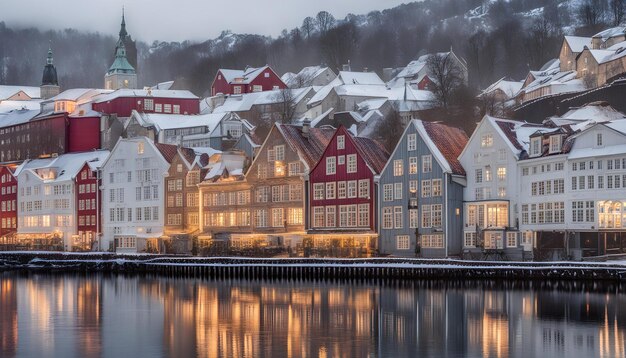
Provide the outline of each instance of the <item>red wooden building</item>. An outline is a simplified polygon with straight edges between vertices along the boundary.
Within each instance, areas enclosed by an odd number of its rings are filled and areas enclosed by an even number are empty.
[[[100,231],[100,219],[101,205],[100,200],[101,196],[98,183],[97,174],[97,168],[91,167],[89,163],[85,163],[75,178],[76,192],[77,224],[77,232],[79,239],[78,243],[85,250],[90,250],[92,244]]]
[[[0,244],[6,244],[10,242],[11,238],[17,230],[17,181],[14,174],[15,165],[2,165],[0,168],[0,221]]]
[[[130,117],[133,109],[139,112],[151,113],[180,114],[199,114],[200,110],[200,101],[198,97],[186,90],[146,90],[120,89],[107,94],[101,95],[95,98],[92,107],[93,110],[104,114],[115,114],[119,117]]]
[[[307,229],[316,247],[331,246],[349,247],[356,248],[369,252],[375,248],[377,241],[376,190],[374,180],[374,176],[380,173],[388,160],[389,154],[378,142],[367,138],[355,137],[341,125],[336,131],[320,160],[310,172],[308,189],[309,193]]]
[[[211,94],[214,96],[220,93],[226,95],[241,94],[274,90],[287,88],[286,84],[280,78],[268,65],[258,68],[248,68],[243,71],[239,70],[223,69],[218,70],[211,87]]]

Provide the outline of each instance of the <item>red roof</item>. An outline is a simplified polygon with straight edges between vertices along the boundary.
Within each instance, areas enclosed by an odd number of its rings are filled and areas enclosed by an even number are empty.
[[[303,160],[306,162],[310,169],[319,161],[326,147],[329,143],[334,133],[334,129],[328,128],[309,128],[309,134],[307,136],[302,133],[302,126],[281,124],[277,124],[277,128],[282,134],[289,146],[294,150],[299,153]]]
[[[155,143],[155,145],[160,152],[161,154],[168,163],[172,163],[172,162],[175,157],[176,156],[178,147],[175,145],[165,144],[159,143]]]
[[[427,134],[449,164],[452,170],[453,174],[465,175],[465,171],[458,158],[469,140],[467,136],[463,130],[440,123],[430,122],[422,122]]]
[[[377,174],[381,172],[389,159],[389,154],[382,144],[372,139],[361,137],[355,137],[350,135],[360,155],[365,161]],[[347,130],[344,131],[349,134]]]

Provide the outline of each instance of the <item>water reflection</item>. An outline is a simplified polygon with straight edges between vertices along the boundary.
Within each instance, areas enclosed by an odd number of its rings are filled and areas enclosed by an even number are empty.
[[[441,283],[425,282],[395,286],[368,284],[291,282],[208,281],[141,276],[61,275],[0,273],[0,357],[334,357],[405,357],[409,356],[464,357],[626,357],[626,299],[620,288],[568,289],[511,285],[504,287],[490,283]]]

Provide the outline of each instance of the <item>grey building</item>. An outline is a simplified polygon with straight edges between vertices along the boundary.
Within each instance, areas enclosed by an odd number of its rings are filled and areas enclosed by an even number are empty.
[[[379,212],[379,249],[381,253],[397,256],[416,256],[434,258],[448,257],[460,255],[462,247],[463,188],[466,184],[465,172],[457,158],[469,139],[462,130],[439,123],[412,120],[407,127],[385,167],[378,178]]]

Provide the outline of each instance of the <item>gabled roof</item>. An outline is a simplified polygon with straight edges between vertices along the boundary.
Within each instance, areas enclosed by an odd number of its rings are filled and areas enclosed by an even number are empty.
[[[7,113],[0,113],[0,128],[8,127],[21,124],[27,123],[40,114],[40,110],[18,109],[20,110],[13,110]]]
[[[175,129],[201,127],[205,127],[208,129],[208,133],[210,133],[229,115],[226,113],[218,113],[194,115],[172,114],[152,113],[138,112],[133,109],[131,117],[135,117],[141,126],[146,127],[154,126],[157,131]]]
[[[24,92],[28,97],[33,98],[40,98],[40,87],[26,86],[0,85],[0,101],[7,99],[13,96],[19,92]]]
[[[469,139],[463,130],[440,123],[434,122],[427,122],[419,120],[411,120],[413,124],[422,138],[438,161],[446,171],[459,175],[465,175],[465,171],[458,158],[465,147]]]
[[[389,154],[382,144],[372,139],[363,137],[356,137],[349,134],[349,136],[353,141],[360,155],[375,174],[379,174],[385,166],[389,158]],[[348,134],[349,131],[345,130]]]
[[[523,82],[519,81],[512,81],[508,80],[504,77],[499,80],[488,87],[481,92],[478,97],[484,96],[492,93],[497,90],[502,91],[508,98],[512,98],[519,92],[523,85]]]
[[[591,40],[593,40],[589,37],[569,36],[564,36],[564,40],[568,45],[570,47],[571,51],[575,53],[579,53],[582,52],[585,47],[591,47]]]
[[[16,176],[25,171],[29,171],[35,175],[39,176],[38,171],[44,169],[52,169],[56,171],[56,175],[53,179],[45,181],[62,181],[74,179],[86,163],[92,170],[101,167],[111,152],[103,150],[96,151],[63,154],[55,158],[38,159],[26,161],[16,169],[15,174]]]
[[[324,128],[309,128],[309,134],[307,135],[302,132],[303,127],[301,126],[286,124],[276,124],[276,128],[283,137],[289,146],[296,152],[309,168],[313,167],[321,157],[326,147],[330,141],[334,133],[334,129]]]
[[[374,72],[358,72],[344,71],[340,71],[338,77],[344,84],[369,85],[385,85],[384,81]]]
[[[267,69],[275,73],[268,64],[257,68],[249,67],[244,70],[219,69],[218,73],[222,74],[226,82],[230,84],[248,84],[255,80],[257,77]]]
[[[145,90],[135,89],[119,89],[112,92],[98,96],[94,100],[95,103],[101,103],[111,101],[120,98],[127,98],[148,97],[178,99],[200,99],[188,90],[153,90],[149,89]]]
[[[159,143],[155,143],[155,146],[159,151],[163,157],[167,162],[171,164],[177,153],[178,146],[174,145]]]

